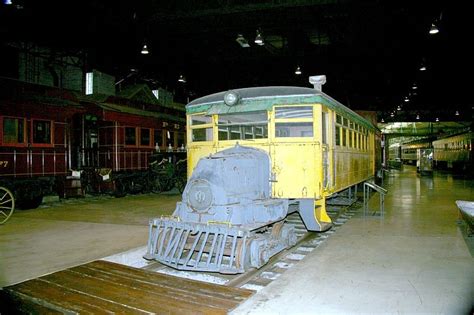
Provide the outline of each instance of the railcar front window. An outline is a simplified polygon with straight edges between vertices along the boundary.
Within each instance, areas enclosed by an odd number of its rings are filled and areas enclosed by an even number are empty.
[[[297,118],[312,118],[313,116],[313,108],[310,106],[294,106],[290,107],[277,107],[275,110],[275,117],[276,119]]]
[[[33,143],[38,144],[51,144],[51,121],[48,121],[34,120],[32,126],[33,124]]]
[[[314,137],[313,126],[313,106],[283,106],[281,107],[275,107],[275,137],[283,138],[286,137]]]
[[[191,116],[191,125],[194,126],[199,125],[208,124],[212,123],[212,117],[210,116],[198,115],[195,115]]]
[[[257,112],[243,113],[235,114],[219,115],[218,120],[218,130],[219,140],[247,140],[267,138],[268,136],[268,117],[266,111],[261,111]]]
[[[24,119],[14,118],[3,118],[3,144],[21,144],[25,142],[24,135]]]
[[[212,127],[213,121],[212,116],[207,116],[203,114],[197,114],[189,117],[188,122],[190,128],[191,140],[192,142],[196,142],[213,141],[213,125]]]
[[[275,133],[276,137],[313,137],[313,123],[309,123],[303,122],[305,123],[275,123]]]
[[[202,128],[198,129],[192,129],[192,140],[193,142],[212,141],[213,139],[213,132],[212,128]]]

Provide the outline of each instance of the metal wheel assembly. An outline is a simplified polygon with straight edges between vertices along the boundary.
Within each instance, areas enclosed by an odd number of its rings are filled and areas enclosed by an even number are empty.
[[[15,200],[13,195],[11,191],[4,187],[0,187],[0,224],[4,223],[10,218],[14,211],[15,207]]]

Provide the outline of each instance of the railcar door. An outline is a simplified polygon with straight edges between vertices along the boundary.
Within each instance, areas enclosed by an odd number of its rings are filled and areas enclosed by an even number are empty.
[[[335,183],[334,178],[334,162],[335,158],[334,145],[334,137],[333,133],[334,125],[331,113],[321,106],[321,126],[322,160],[323,176],[322,180],[323,184],[323,189],[327,191],[331,191]]]
[[[72,169],[79,169],[85,167],[98,167],[98,129],[97,122],[98,118],[96,116],[88,114],[83,115],[81,114],[77,114],[73,116],[72,143]]]

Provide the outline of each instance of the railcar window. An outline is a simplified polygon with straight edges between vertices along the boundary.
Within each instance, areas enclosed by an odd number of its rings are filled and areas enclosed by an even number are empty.
[[[50,144],[52,143],[51,138],[51,121],[33,120],[32,126],[33,132],[33,143],[38,144]]]
[[[151,135],[150,129],[145,128],[141,128],[140,135],[140,145],[143,146],[150,146],[151,144],[151,139],[150,135]]]
[[[340,133],[341,127],[337,126],[336,126],[335,130],[336,144],[338,147],[340,144]]]
[[[343,116],[343,125],[347,127],[348,126],[348,122],[347,118],[344,118]]]
[[[212,141],[213,139],[213,132],[212,128],[200,128],[198,129],[192,129],[192,141],[195,142],[208,141]]]
[[[125,130],[125,145],[136,145],[136,128],[132,127],[126,127]]]
[[[299,123],[275,123],[275,133],[276,137],[313,137],[313,122],[303,122]]]
[[[213,121],[212,116],[207,116],[200,114],[190,116],[189,120],[191,137],[191,141],[194,142],[213,141],[213,129],[212,125]]]
[[[3,144],[20,144],[25,143],[24,130],[24,119],[16,118],[8,118],[4,117],[3,120]]]
[[[181,146],[185,147],[186,146],[185,139],[185,134],[182,132],[178,132],[177,135],[177,144],[180,148]]]
[[[275,117],[276,119],[297,118],[312,118],[313,116],[313,107],[311,106],[295,106],[291,107],[279,107],[275,108]]]
[[[354,122],[350,121],[349,124],[350,129],[354,129]]]
[[[342,124],[342,117],[340,115],[336,115],[336,123],[338,124]]]
[[[174,148],[175,146],[175,132],[173,131],[167,131],[167,148],[172,147],[170,148]]]
[[[283,107],[275,107],[275,137],[314,137],[313,126],[313,106],[285,106]]]
[[[342,128],[342,146],[346,146],[347,145],[346,130],[345,128]]]
[[[237,114],[219,115],[218,120],[218,134],[219,140],[236,140],[255,139],[268,138],[268,116],[266,111],[260,111],[258,112],[243,113]]]
[[[198,125],[208,124],[212,123],[212,117],[210,116],[198,115],[195,115],[191,116],[191,125],[195,126]]]
[[[154,137],[155,145],[159,146],[157,147],[162,147],[163,145],[163,130],[154,129]]]

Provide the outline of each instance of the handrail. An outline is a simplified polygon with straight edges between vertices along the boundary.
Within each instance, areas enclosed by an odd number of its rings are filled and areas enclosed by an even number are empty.
[[[372,182],[365,181],[363,186],[364,200],[364,214],[366,214],[369,210],[368,206],[370,195],[370,189],[372,189],[380,194],[380,216],[384,217],[384,200],[385,196],[388,192],[388,190]],[[373,211],[375,212],[371,215],[375,215],[377,211]]]
[[[372,182],[364,182],[364,184],[375,190],[380,193],[384,194],[384,195],[388,193],[388,190],[380,186],[379,186]]]

